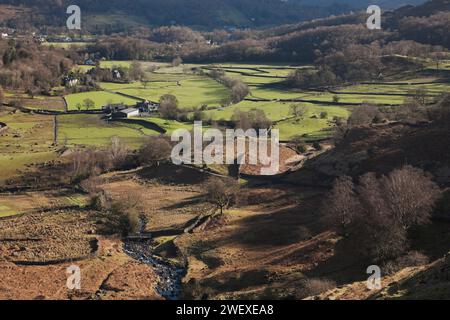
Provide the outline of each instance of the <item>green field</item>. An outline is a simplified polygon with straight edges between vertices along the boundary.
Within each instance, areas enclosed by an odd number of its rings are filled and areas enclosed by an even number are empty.
[[[0,206],[0,217],[4,217],[11,216],[16,214],[18,213],[7,206],[1,205]]]
[[[73,145],[89,145],[104,146],[109,144],[112,137],[116,136],[132,148],[138,147],[144,140],[146,136],[159,134],[158,132],[136,125],[124,124],[117,122],[107,122],[103,120],[97,115],[85,115],[64,115],[59,117],[59,121],[58,140],[60,144]]]
[[[79,102],[82,106],[84,99],[90,99],[94,101],[95,105],[93,109],[100,109],[104,106],[110,103],[123,103],[127,105],[135,105],[138,100],[123,96],[114,93],[103,91],[90,91],[92,92],[87,92],[71,94],[64,97],[67,103],[69,110],[77,110],[77,105]],[[83,105],[81,110],[85,109]]]
[[[210,78],[192,75],[177,76],[174,80],[157,81],[151,82],[146,87],[140,82],[136,82],[128,84],[104,83],[100,84],[103,89],[118,92],[137,97],[154,101],[158,101],[161,96],[165,94],[172,94],[176,96],[179,102],[179,108],[190,109],[199,107],[205,104],[209,106],[219,106],[227,102],[229,95],[228,90],[224,87]]]
[[[310,69],[312,66],[291,66],[279,64],[253,64],[231,63],[198,65],[192,64],[183,64],[174,68],[167,63],[155,62],[141,62],[144,69],[154,64],[159,68],[154,72],[146,72],[150,82],[145,86],[141,81],[126,84],[114,83],[99,83],[100,87],[106,91],[99,91],[70,94],[65,97],[69,110],[75,110],[77,103],[83,104],[83,100],[87,98],[94,100],[96,110],[109,103],[122,103],[133,105],[142,98],[157,101],[163,94],[173,94],[178,98],[180,108],[191,110],[206,104],[205,119],[220,120],[230,120],[236,110],[248,111],[254,109],[262,109],[272,121],[277,122],[275,127],[280,129],[281,139],[286,140],[298,135],[321,138],[331,134],[332,121],[334,117],[347,117],[356,105],[366,103],[393,105],[400,105],[411,95],[411,91],[418,88],[425,88],[430,96],[438,96],[441,92],[450,91],[450,83],[439,83],[439,79],[434,77],[420,77],[394,82],[355,85],[335,89],[336,92],[323,92],[308,90],[296,90],[287,88],[282,83],[290,73],[297,69]],[[67,118],[61,117],[60,138],[70,144],[87,144],[102,145],[107,144],[111,136],[118,136],[134,145],[138,145],[145,136],[157,134],[157,132],[137,124],[123,123],[108,124],[90,116],[67,116]],[[189,71],[193,68],[203,68],[206,73],[213,69],[222,69],[229,77],[238,77],[248,84],[251,92],[247,99],[236,104],[228,105],[230,93],[228,89],[209,77],[195,74]],[[192,129],[192,124],[151,117],[139,119],[157,123],[169,133],[178,128]],[[290,106],[295,102],[307,108],[307,114],[301,119],[291,119]],[[132,61],[101,61],[101,67],[129,66]],[[319,115],[326,111],[327,116],[324,120]],[[131,99],[118,93],[136,97]],[[90,66],[79,66],[86,71]],[[336,96],[339,104],[334,103]]]

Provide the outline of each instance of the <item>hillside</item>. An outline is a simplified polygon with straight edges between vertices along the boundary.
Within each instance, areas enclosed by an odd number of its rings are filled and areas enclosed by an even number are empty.
[[[450,254],[446,254],[444,257],[424,266],[412,267],[406,268],[392,275],[387,276],[382,280],[383,288],[375,293],[367,289],[365,281],[357,282],[338,288],[333,289],[322,294],[308,298],[316,300],[352,300],[356,299],[397,300],[447,299],[450,286],[448,275],[450,268]]]
[[[343,142],[334,149],[310,161],[299,171],[286,176],[285,181],[300,184],[308,184],[320,182],[325,186],[336,177],[342,175],[348,175],[356,177],[367,172],[375,172],[379,174],[384,174],[406,163],[419,167],[426,167],[442,184],[449,185],[447,168],[450,167],[448,156],[450,154],[448,130],[429,126],[418,127],[405,124],[396,123],[391,125],[371,126],[357,128],[351,131]]]
[[[180,0],[138,0],[125,2],[116,0],[110,1],[90,1],[82,0],[77,2],[85,16],[84,24],[91,30],[111,29],[119,29],[137,25],[156,26],[176,24],[208,29],[228,26],[245,27],[264,27],[292,23],[349,12],[366,8],[370,4],[376,3],[387,9],[391,9],[406,4],[418,4],[424,0],[366,1],[344,0],[340,1],[328,0],[315,1],[305,0],[292,0],[288,1],[270,0],[263,1],[249,0],[209,0],[207,7],[202,0],[192,0],[188,1]],[[44,0],[1,0],[0,4],[21,5],[32,8],[40,13],[40,17],[34,12],[33,17],[36,27],[40,24],[58,25],[64,22],[65,7],[73,3],[63,0],[56,1]]]

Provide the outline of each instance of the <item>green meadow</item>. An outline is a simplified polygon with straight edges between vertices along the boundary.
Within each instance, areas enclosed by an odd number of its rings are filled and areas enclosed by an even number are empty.
[[[104,106],[110,103],[123,103],[127,105],[135,105],[138,99],[134,99],[117,94],[105,91],[90,91],[92,92],[87,92],[71,94],[67,95],[64,97],[67,103],[69,110],[77,110],[77,105],[78,103],[82,105],[81,109],[84,110],[83,101],[86,99],[91,99],[95,104],[93,109],[100,109]]]
[[[437,78],[429,77],[421,77],[409,79],[402,82],[392,82],[354,85],[338,88],[333,92],[322,92],[310,90],[297,90],[286,87],[283,83],[292,71],[314,68],[310,66],[302,66],[275,64],[227,63],[217,64],[184,64],[174,67],[167,63],[159,62],[141,62],[149,80],[145,85],[141,82],[125,83],[100,83],[101,91],[73,94],[65,97],[70,110],[74,110],[77,103],[83,103],[83,99],[90,98],[95,102],[95,109],[109,103],[124,103],[132,106],[139,99],[148,99],[156,102],[163,94],[171,94],[177,97],[180,108],[190,110],[206,105],[205,118],[215,120],[230,120],[236,110],[248,111],[254,109],[261,109],[272,121],[277,122],[275,127],[280,129],[281,139],[287,140],[297,135],[308,135],[312,137],[323,138],[332,133],[332,118],[337,117],[348,118],[352,108],[364,103],[391,105],[400,105],[411,96],[413,89],[424,88],[430,96],[437,96],[442,92],[450,90],[450,85],[446,83],[439,83]],[[236,104],[228,105],[230,90],[209,77],[192,73],[192,68],[201,68],[206,72],[215,69],[223,70],[227,76],[239,78],[248,85],[251,92],[247,99]],[[140,135],[154,134],[134,124],[121,124],[121,134],[127,139],[137,139]],[[155,122],[171,132],[177,128],[190,128],[191,124],[173,122],[153,117],[150,121]],[[290,119],[290,107],[294,102],[307,108],[307,114],[301,119]],[[107,68],[118,66],[129,67],[132,61],[101,61],[101,66]],[[96,133],[92,135],[91,141],[103,141],[108,135],[108,128],[102,128],[104,134]],[[157,70],[149,73],[148,66],[157,66]],[[319,117],[322,112],[327,114],[326,118]],[[125,97],[118,92],[135,98]],[[82,137],[81,142],[89,137]],[[444,62],[440,65],[445,66]]]
[[[100,84],[103,89],[115,92],[118,92],[137,97],[154,101],[158,101],[161,96],[167,94],[175,95],[178,99],[180,108],[187,108],[192,109],[203,105],[214,106],[219,106],[227,102],[229,95],[228,89],[215,81],[207,77],[192,75],[184,75],[176,77],[177,80],[153,81],[148,83],[146,87],[142,82],[136,82],[128,84],[104,83]]]

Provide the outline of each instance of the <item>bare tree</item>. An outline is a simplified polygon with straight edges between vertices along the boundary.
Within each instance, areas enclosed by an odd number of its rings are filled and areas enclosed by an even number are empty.
[[[227,178],[211,177],[205,182],[204,189],[206,193],[206,200],[211,203],[215,205],[220,210],[220,214],[223,214],[223,210],[233,204],[239,191],[239,184],[237,180],[231,178]]]
[[[118,168],[122,167],[128,154],[128,150],[125,144],[121,141],[119,137],[115,136],[111,138],[110,146],[107,150],[107,154],[110,160],[112,165],[114,168]]]
[[[433,208],[441,193],[438,186],[432,181],[431,177],[422,170],[411,166],[404,166],[406,167],[392,171],[389,175],[382,178],[382,185],[388,207],[397,221],[404,229],[408,229],[412,226],[426,224],[430,220]]]
[[[303,118],[307,112],[307,108],[298,104],[294,104],[290,105],[290,114],[297,118]]]
[[[130,65],[128,75],[131,80],[137,80],[141,79],[144,74],[144,72],[142,68],[142,64],[138,61],[133,61]]]
[[[177,57],[173,59],[171,64],[172,64],[173,67],[177,67],[178,66],[183,62],[181,58],[179,57]]]
[[[148,75],[144,73],[141,78],[140,80],[144,87],[144,89],[147,89],[148,86],[151,81],[151,79]]]
[[[169,94],[164,94],[166,95],[161,96],[159,101],[160,103],[159,112],[163,118],[168,119],[177,119],[179,112],[178,106],[178,102],[177,98],[173,95]]]
[[[336,179],[333,184],[333,187],[325,202],[325,215],[329,223],[339,231],[341,235],[348,236],[348,228],[351,223],[353,223],[355,216],[361,209],[360,204],[356,196],[354,189],[354,185],[351,177],[343,176]]]
[[[142,146],[139,151],[139,163],[144,165],[148,165],[159,164],[159,162],[166,160],[170,157],[172,147],[167,139],[163,137],[149,137]]]
[[[424,106],[427,104],[428,98],[428,92],[425,88],[421,87],[411,91],[408,93],[412,96],[413,100],[422,106]]]
[[[354,186],[351,178],[345,177],[337,179],[328,197],[325,208],[326,217],[331,221],[333,226],[341,230],[349,239],[351,243],[357,244],[355,250],[380,261],[400,257],[408,247],[408,231],[411,227],[428,223],[434,206],[441,194],[439,189],[430,176],[421,170],[410,166],[392,171],[389,175],[378,178],[373,172],[360,176],[358,185]]]

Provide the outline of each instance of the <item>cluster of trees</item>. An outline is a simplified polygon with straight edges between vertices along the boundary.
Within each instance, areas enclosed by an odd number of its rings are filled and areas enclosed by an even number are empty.
[[[337,135],[339,136],[342,131],[347,131],[353,127],[368,125],[392,121],[399,121],[404,123],[413,124],[424,122],[433,122],[433,125],[449,127],[450,119],[450,95],[445,93],[438,97],[430,97],[427,90],[423,88],[418,88],[410,91],[410,96],[402,105],[393,107],[383,106],[379,106],[367,103],[363,104],[361,108],[355,108],[352,112],[346,122],[341,119],[336,119],[337,127]]]
[[[231,119],[234,124],[234,128],[239,128],[244,130],[253,129],[257,130],[262,129],[269,129],[272,125],[272,121],[268,118],[263,110],[259,109],[254,109],[247,111],[242,111],[236,108]]]
[[[165,119],[171,120],[188,121],[188,115],[187,111],[179,108],[179,104],[178,100],[175,95],[169,94],[165,94],[160,97],[159,101],[160,105],[158,110],[161,117]]]
[[[231,93],[231,103],[237,103],[243,100],[250,92],[249,87],[241,79],[237,78],[233,78],[226,76],[224,70],[219,70],[213,69],[209,74],[212,78],[221,83],[225,86],[230,89]]]
[[[52,48],[48,48],[36,45],[33,41],[20,41],[11,40],[7,41],[0,41],[0,54],[1,58],[0,79],[0,85],[4,88],[22,89],[34,93],[50,94],[52,88],[56,86],[60,85],[62,75],[67,73],[72,68],[72,61],[66,55],[64,51]]]
[[[330,86],[337,84],[337,77],[330,69],[322,66],[319,70],[296,70],[292,72],[288,75],[287,82],[290,86],[298,88],[305,89],[317,87]]]
[[[147,40],[130,37],[109,36],[111,37],[100,38],[96,43],[90,45],[85,49],[88,53],[103,57],[109,60],[152,60],[160,51],[160,45]]]
[[[115,169],[122,169],[135,164],[135,162],[130,151],[122,141],[117,137],[112,137],[109,146],[104,150],[93,148],[88,148],[71,154],[70,159],[71,160],[67,171],[70,179],[70,183],[78,183],[91,177],[94,177],[104,172]]]
[[[89,70],[87,73],[91,78],[98,82],[102,82],[107,81],[107,82],[120,81],[124,82],[141,81],[146,82],[145,72],[140,62],[135,60],[131,63],[129,67],[121,65],[116,66],[112,66],[112,68],[101,68],[99,65]],[[116,79],[113,75],[112,70],[116,70],[120,75],[120,79]]]
[[[350,243],[358,244],[355,249],[366,256],[378,261],[384,261],[402,256],[408,248],[408,233],[413,227],[423,225],[430,221],[433,208],[441,193],[439,187],[435,184],[430,176],[420,169],[408,166],[392,171],[389,175],[378,177],[373,173],[369,173],[360,177],[356,185],[351,178],[346,176],[337,178],[326,201],[325,212],[327,219],[339,234],[348,239]]]
[[[188,27],[180,26],[164,26],[150,31],[149,40],[154,42],[161,43],[182,43],[193,42],[204,43],[206,40],[200,32],[195,31]]]
[[[439,12],[430,16],[422,16],[418,17],[416,16],[406,17],[400,20],[398,28],[399,33],[402,38],[416,41],[420,43],[442,46],[450,49],[450,40],[448,37],[448,29],[450,26],[450,11],[445,11],[443,12]]]

